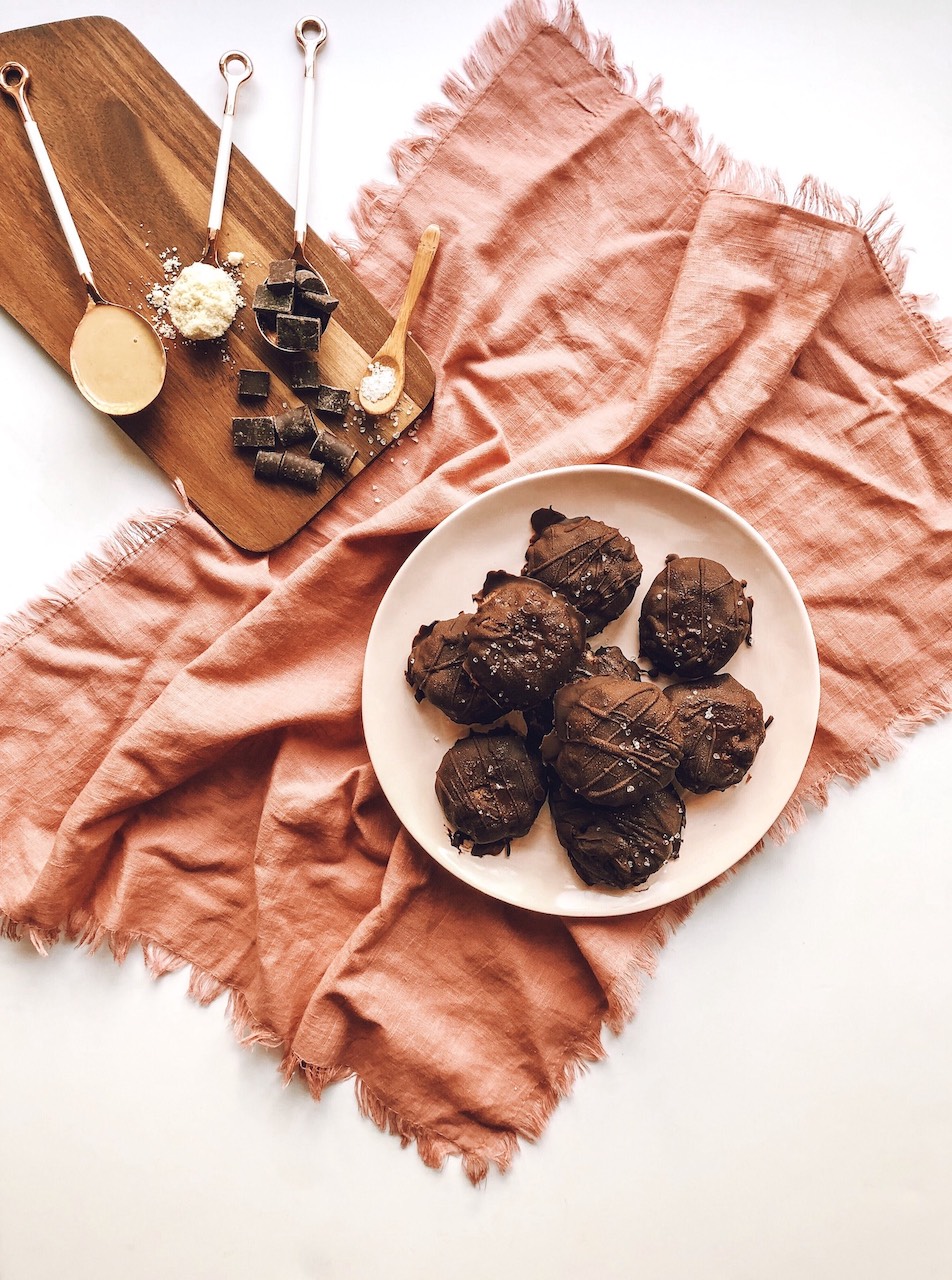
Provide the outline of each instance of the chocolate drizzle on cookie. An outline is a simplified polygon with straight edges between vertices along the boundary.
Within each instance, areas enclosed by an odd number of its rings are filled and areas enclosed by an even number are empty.
[[[682,733],[684,753],[676,774],[677,781],[688,790],[698,793],[727,789],[739,783],[748,772],[765,737],[766,728],[761,704],[754,694],[732,676],[724,673],[705,679],[669,685],[664,692],[673,709]]]
[[[415,636],[407,664],[406,677],[418,701],[426,699],[457,724],[491,724],[506,711],[489,694],[475,683],[464,667],[466,647],[466,629],[474,616],[470,613],[460,613],[456,618],[438,621],[422,626]]]
[[[557,746],[552,765],[565,785],[591,802],[610,808],[632,804],[671,782],[682,756],[681,737],[671,705],[657,686],[611,677],[595,677],[564,686],[554,699]]]
[[[589,516],[567,517],[550,507],[533,511],[530,521],[533,532],[526,554],[523,573],[546,583],[560,591],[585,615],[590,636],[600,631],[611,621],[620,616],[632,601],[642,576],[642,566],[632,542],[617,529]]]
[[[499,571],[488,574],[481,591],[475,598],[478,608],[466,628],[465,668],[474,681],[507,710],[530,708],[548,700],[569,677],[585,647],[585,619],[565,597],[547,585],[530,578]]]
[[[747,582],[736,580],[722,564],[711,559],[671,555],[666,558],[665,566],[649,587],[642,604],[639,629],[640,653],[659,671],[685,679],[712,676],[730,659],[742,643],[750,639],[752,600],[743,592]]]
[[[454,744],[444,755],[436,774],[436,795],[451,829],[451,841],[458,847],[471,841],[471,852],[479,856],[508,852],[509,841],[526,834],[540,811],[547,795],[547,781],[542,761],[512,729],[502,728],[483,733],[473,733]]]
[[[613,809],[592,805],[557,781],[550,790],[549,803],[558,837],[576,873],[585,884],[625,889],[641,886],[667,862],[678,857],[685,817],[684,802],[672,786],[656,790],[635,804]]]

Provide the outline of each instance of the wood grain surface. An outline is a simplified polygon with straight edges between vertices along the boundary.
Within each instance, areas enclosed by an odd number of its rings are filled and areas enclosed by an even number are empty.
[[[155,318],[146,298],[154,281],[163,281],[160,252],[175,246],[183,266],[199,258],[204,243],[219,129],[124,26],[109,18],[87,17],[0,34],[0,61],[20,61],[31,71],[30,101],[104,297]],[[273,259],[292,256],[294,211],[235,148],[218,251],[244,253],[242,295],[248,302],[223,340],[198,344],[167,337],[168,375],[159,399],[144,412],[115,421],[171,479],[180,479],[191,502],[229,539],[249,551],[266,551],[286,541],[337,494],[347,480],[326,471],[316,494],[255,481],[250,460],[231,448],[231,417],[276,412],[305,400],[288,387],[289,358],[269,346],[257,331],[249,302]],[[0,100],[0,162],[8,190],[0,206],[0,305],[68,372],[71,336],[85,309],[86,295],[64,241],[14,103]],[[322,381],[354,392],[369,360],[386,338],[393,321],[334,251],[309,230],[306,253],[341,302],[324,335],[318,359]],[[358,448],[350,479],[421,414],[433,395],[434,375],[426,356],[412,341],[408,346],[406,391],[395,423],[386,418],[368,422],[363,433],[354,417],[323,419]],[[266,403],[237,399],[237,371],[244,367],[271,370],[271,396]]]

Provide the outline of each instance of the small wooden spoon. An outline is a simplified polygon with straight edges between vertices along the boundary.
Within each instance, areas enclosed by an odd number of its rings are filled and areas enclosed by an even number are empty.
[[[405,353],[408,327],[412,312],[425,282],[439,243],[440,231],[438,224],[431,224],[424,230],[414,257],[405,294],[389,337],[373,358],[357,390],[358,402],[365,413],[374,416],[382,416],[392,411],[403,393],[405,378]],[[392,385],[388,385],[390,372],[393,377]]]

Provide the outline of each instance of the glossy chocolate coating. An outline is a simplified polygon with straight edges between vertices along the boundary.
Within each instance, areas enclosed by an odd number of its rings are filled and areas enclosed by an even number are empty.
[[[510,840],[526,834],[537,817],[547,793],[547,780],[541,760],[514,731],[504,728],[482,733],[473,733],[454,744],[443,757],[436,775],[436,794],[453,834],[453,842],[473,841],[476,855],[502,852]]]
[[[618,646],[610,645],[593,649],[587,646],[572,676],[573,680],[592,678],[596,676],[614,676],[640,683],[644,674],[635,660],[628,658]]]
[[[749,642],[752,602],[744,593],[745,582],[736,580],[721,563],[705,558],[672,556],[647,590],[642,605],[639,630],[641,654],[660,671],[685,679],[711,676],[731,658],[743,641]]]
[[[629,658],[616,646],[602,646],[594,650],[587,645],[567,683],[599,676],[615,676],[637,682],[641,680],[644,674],[635,661]],[[539,744],[552,729],[554,721],[554,711],[551,701],[547,701],[534,708],[526,709],[524,713],[528,740],[534,744]]]
[[[640,886],[664,864],[677,856],[680,848],[685,815],[684,803],[672,786],[653,792],[635,804],[612,809],[592,805],[561,784],[556,784],[550,792],[549,802],[558,837],[579,877],[588,885],[602,885],[622,889]]]
[[[466,629],[467,642],[465,668],[477,684],[506,709],[527,709],[548,700],[570,676],[585,647],[585,621],[581,613],[559,593],[533,579],[500,572],[488,574],[482,591],[475,598],[479,606]]]
[[[422,626],[415,636],[407,664],[406,677],[418,701],[426,699],[457,724],[490,724],[505,712],[486,692],[476,685],[463,666],[466,645],[465,630],[474,615],[461,612],[456,618],[438,621]]]
[[[563,782],[590,802],[609,807],[630,805],[671,782],[682,755],[680,732],[670,703],[656,685],[600,675],[561,687],[554,700],[555,730],[558,740],[553,765]]]
[[[765,737],[764,709],[754,694],[730,675],[723,673],[706,679],[669,685],[664,691],[675,712],[684,742],[684,753],[676,774],[677,781],[687,789],[697,793],[725,790],[741,782],[747,773]]]
[[[526,553],[524,573],[559,590],[586,616],[589,635],[599,632],[611,621],[621,615],[631,602],[641,579],[642,565],[630,540],[613,527],[587,516],[569,518],[550,508],[542,508],[531,515],[533,535]]]

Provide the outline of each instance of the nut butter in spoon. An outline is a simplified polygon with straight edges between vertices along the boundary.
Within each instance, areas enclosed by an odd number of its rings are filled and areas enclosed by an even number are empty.
[[[74,382],[84,397],[96,408],[115,417],[136,413],[151,404],[163,387],[166,371],[166,353],[158,333],[140,313],[105,300],[95,285],[90,264],[26,96],[31,74],[21,63],[7,62],[0,69],[0,90],[15,101],[58,220],[88,296],[87,308],[75,331],[70,349],[70,366]]]

